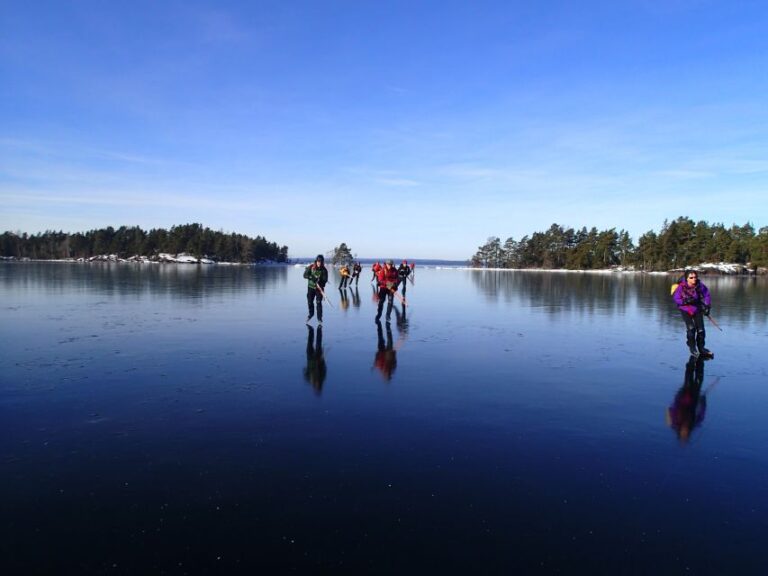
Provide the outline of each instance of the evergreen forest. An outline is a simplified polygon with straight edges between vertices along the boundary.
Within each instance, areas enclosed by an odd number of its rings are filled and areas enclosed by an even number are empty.
[[[153,229],[147,232],[138,227],[105,228],[81,233],[71,233],[48,231],[32,235],[7,232],[0,235],[0,256],[7,258],[54,259],[76,259],[116,253],[118,257],[144,256],[151,257],[163,253],[175,254],[186,253],[199,258],[206,257],[217,261],[244,263],[267,261],[285,262],[288,257],[288,246],[280,246],[260,236],[252,238],[245,235],[212,230],[197,223],[175,226],[167,229]]]
[[[695,222],[686,216],[672,221],[665,221],[660,232],[649,231],[642,235],[635,244],[626,231],[613,228],[601,231],[584,227],[579,230],[564,227],[555,223],[546,232],[536,232],[516,240],[510,236],[503,244],[498,237],[491,237],[482,245],[471,259],[471,264],[476,267],[500,268],[587,269],[601,269],[620,266],[646,271],[663,271],[698,265],[705,262],[725,262],[744,265],[755,269],[768,267],[768,227],[761,227],[757,233],[751,224],[727,228],[720,224],[711,225],[703,221]]]

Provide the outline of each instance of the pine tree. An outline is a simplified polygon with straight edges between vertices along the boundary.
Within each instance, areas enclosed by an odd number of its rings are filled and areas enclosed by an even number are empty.
[[[352,263],[354,259],[351,251],[349,247],[345,243],[341,243],[341,244],[333,249],[331,256],[331,263],[335,265],[338,264],[346,264],[348,265]]]

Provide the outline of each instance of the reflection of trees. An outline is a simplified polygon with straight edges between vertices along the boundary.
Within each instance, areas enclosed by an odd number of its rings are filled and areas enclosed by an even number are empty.
[[[757,277],[739,278],[719,278],[716,284],[705,276],[703,280],[713,292],[715,306],[712,312],[720,318],[734,320],[746,323],[756,322],[765,323],[766,319],[765,311],[768,307],[768,286],[765,279]]]
[[[478,270],[470,272],[473,284],[488,301],[520,302],[524,306],[541,307],[553,313],[571,310],[623,312],[630,308],[637,308],[645,313],[658,316],[660,323],[677,323],[679,318],[670,295],[670,285],[678,280],[675,275],[624,274],[620,273],[584,273]],[[766,323],[765,311],[768,307],[768,278],[752,276],[705,276],[701,277],[713,293],[713,317],[728,323]]]
[[[218,294],[252,290],[260,291],[275,283],[286,284],[288,270],[287,266],[233,266],[211,265],[103,263],[26,262],[2,264],[13,272],[0,274],[0,281],[4,289],[34,291],[55,294],[67,290],[97,291],[106,294],[129,295],[137,298],[143,295],[182,297],[205,297]]]
[[[581,309],[588,310],[602,309],[613,310],[622,310],[626,307],[631,289],[627,278],[619,275],[605,274],[578,274],[518,271],[513,272],[501,271],[479,271],[472,274],[473,281],[488,299],[495,300],[500,299],[508,302],[523,298],[531,306],[547,308],[552,311]]]

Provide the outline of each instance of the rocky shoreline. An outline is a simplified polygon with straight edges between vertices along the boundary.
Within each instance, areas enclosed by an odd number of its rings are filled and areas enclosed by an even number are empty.
[[[180,253],[175,255],[167,253],[160,253],[154,256],[144,256],[136,255],[126,258],[122,258],[115,254],[98,255],[87,258],[42,259],[7,257],[0,257],[0,261],[27,262],[68,262],[91,263],[128,263],[151,264],[163,264],[167,263],[176,264],[217,265],[251,265],[252,263],[228,262],[217,261],[207,257],[198,257],[185,253]],[[272,261],[260,261],[253,263],[263,264],[279,264]]]
[[[185,253],[174,254],[160,253],[152,257],[136,255],[126,258],[122,258],[115,254],[99,255],[87,258],[39,259],[8,257],[0,257],[0,261],[23,262],[65,262],[98,263],[181,264],[210,265],[289,265],[300,266],[307,265],[290,261],[285,262],[261,261],[248,263],[219,261],[206,257],[198,257]],[[744,264],[722,263],[701,263],[695,266],[656,271],[648,271],[638,270],[633,267],[626,267],[616,266],[604,269],[550,269],[528,268],[521,269],[499,268],[478,268],[467,265],[466,269],[478,271],[488,271],[492,270],[505,271],[523,271],[573,273],[638,273],[680,275],[685,269],[694,268],[704,275],[751,276],[768,274],[768,268],[754,268]]]

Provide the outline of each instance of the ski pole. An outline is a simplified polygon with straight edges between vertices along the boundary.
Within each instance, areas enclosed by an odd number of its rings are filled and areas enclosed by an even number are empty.
[[[700,395],[704,396],[708,393],[719,383],[721,377],[717,377],[715,381],[708,386]]]
[[[724,331],[722,329],[714,319],[709,315],[707,315],[707,317],[715,327],[717,327],[720,331]]]
[[[319,290],[324,300],[333,308],[335,308],[334,307],[330,300],[329,300],[321,286],[319,284],[316,284],[317,289]]]
[[[398,298],[404,306],[407,306],[408,305],[406,301],[396,290],[392,289],[391,292],[393,294],[398,297]]]

